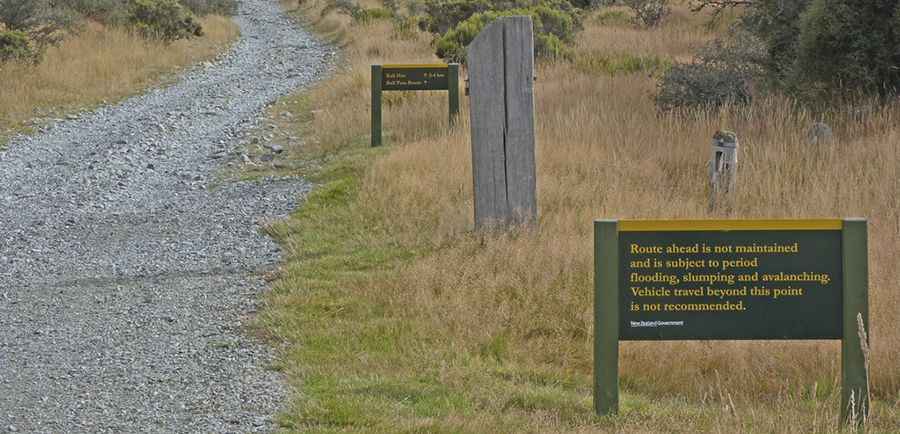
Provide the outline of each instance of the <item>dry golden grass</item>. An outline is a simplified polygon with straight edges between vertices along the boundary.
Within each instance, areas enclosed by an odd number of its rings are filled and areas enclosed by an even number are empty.
[[[364,26],[352,24],[350,18],[344,14],[333,13],[323,16],[319,13],[324,2],[305,2],[302,9],[313,27],[340,46],[342,59],[338,68],[340,73],[316,86],[304,96],[311,100],[325,102],[328,106],[316,106],[312,113],[314,118],[311,127],[317,132],[306,140],[305,147],[321,150],[330,150],[352,144],[359,139],[361,131],[366,131],[370,122],[370,77],[372,64],[424,62],[438,61],[428,43],[428,37],[418,32],[400,36],[395,33],[391,21],[379,20]],[[411,141],[430,135],[432,131],[446,126],[447,116],[436,118],[430,112],[447,108],[446,95],[442,98],[420,93],[395,92],[384,94],[384,108],[391,114],[383,119],[388,141]],[[360,3],[370,7],[380,2],[369,1]],[[403,128],[404,125],[416,125],[418,128]],[[281,2],[290,8],[293,2]],[[414,100],[415,104],[407,103]]]
[[[627,21],[628,7],[612,7],[604,10],[604,14],[616,18],[607,22],[597,18],[604,15],[594,14],[592,18],[586,20],[585,29],[578,36],[576,44],[576,52],[581,53],[601,52],[607,55],[650,55],[665,56],[682,60],[689,59],[694,49],[714,38],[715,34],[705,26],[709,16],[705,14],[699,15],[693,14],[683,8],[676,8],[671,16],[658,27],[649,29],[638,28]],[[620,18],[623,14],[627,18]]]
[[[421,373],[448,387],[447,401],[462,393],[477,403],[436,417],[399,417],[384,409],[391,422],[412,431],[483,432],[501,427],[498,432],[830,432],[836,429],[841,354],[837,342],[718,342],[622,343],[621,361],[624,418],[599,422],[591,416],[589,380],[592,368],[592,220],[600,218],[740,218],[865,217],[869,219],[872,389],[877,401],[871,424],[874,432],[895,432],[900,426],[900,287],[900,103],[881,108],[826,112],[825,120],[835,127],[835,143],[810,147],[804,138],[814,116],[782,98],[760,100],[750,107],[727,108],[707,113],[659,114],[652,100],[656,82],[645,74],[587,74],[567,63],[541,64],[536,90],[539,228],[500,235],[473,234],[471,154],[465,106],[461,125],[447,132],[444,96],[391,94],[383,116],[390,149],[366,167],[357,200],[346,213],[370,216],[366,231],[344,228],[357,245],[424,252],[391,272],[348,271],[338,277],[301,271],[303,262],[323,253],[309,251],[299,234],[309,216],[272,229],[284,241],[291,260],[273,298],[276,335],[296,344],[289,368],[301,390],[328,374],[347,381]],[[301,152],[366,147],[369,124],[369,64],[433,60],[426,37],[398,40],[387,21],[362,26],[334,16],[319,18],[316,2],[308,2],[315,25],[343,38],[345,66],[334,78],[316,87],[306,100],[314,113],[304,130],[312,136]],[[679,59],[712,36],[681,8],[675,21],[660,30],[644,31],[589,19],[577,52],[634,53]],[[391,352],[353,348],[345,364],[302,366],[329,352],[304,353],[303,346],[322,342],[313,321],[287,319],[327,305],[327,330],[356,333],[350,317],[372,315]],[[741,141],[740,183],[732,206],[718,212],[708,212],[706,166],[711,137],[718,128],[736,131]],[[359,403],[335,392],[345,407],[322,411],[322,402],[300,400],[298,421],[316,426],[344,426]],[[337,293],[334,299],[308,289],[321,286]]]
[[[24,122],[36,117],[52,116],[70,110],[83,108],[128,96],[160,80],[164,75],[201,60],[212,58],[236,39],[240,30],[230,19],[211,15],[200,20],[206,35],[200,38],[178,41],[169,45],[151,42],[120,28],[107,28],[95,23],[88,24],[84,30],[55,47],[49,49],[43,61],[36,66],[25,64],[0,64],[2,83],[0,87],[0,134],[11,129],[22,127]]]

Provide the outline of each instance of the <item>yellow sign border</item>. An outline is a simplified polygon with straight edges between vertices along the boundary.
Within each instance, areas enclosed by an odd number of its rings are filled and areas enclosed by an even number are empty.
[[[384,64],[386,65],[381,65],[384,70],[388,68],[393,69],[417,69],[421,68],[442,69],[449,69],[449,64]]]
[[[748,220],[735,219],[731,220],[619,220],[617,229],[621,232],[675,231],[761,231],[770,230],[774,231],[781,230],[843,230],[843,220],[839,219],[764,219]]]

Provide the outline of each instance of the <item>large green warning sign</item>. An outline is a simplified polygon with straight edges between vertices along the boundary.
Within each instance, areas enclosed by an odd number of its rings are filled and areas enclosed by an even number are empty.
[[[722,223],[717,227],[692,225],[688,222],[621,222],[618,244],[621,267],[619,279],[620,340],[732,339],[841,339],[842,276],[841,221],[814,220],[786,225],[775,222]]]
[[[598,220],[594,222],[594,322],[594,407],[599,416],[618,412],[618,354],[620,340],[777,339],[840,339],[842,365],[841,420],[845,423],[864,421],[868,406],[868,372],[864,347],[868,349],[868,271],[867,222],[862,219],[827,220]]]

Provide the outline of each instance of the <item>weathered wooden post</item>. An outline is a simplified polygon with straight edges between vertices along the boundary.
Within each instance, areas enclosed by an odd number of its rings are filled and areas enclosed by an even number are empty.
[[[536,195],[534,104],[534,55],[533,26],[530,16],[503,17],[485,28],[467,48],[467,57],[469,77],[471,130],[473,160],[475,229],[534,222],[537,216]]]
[[[717,131],[713,137],[711,161],[710,162],[710,209],[714,209],[721,200],[734,192],[736,184],[736,175],[738,163],[738,152],[739,144],[735,133],[727,131]]]
[[[455,124],[459,115],[460,107],[460,98],[459,73],[460,69],[458,63],[448,64],[448,87],[449,97],[448,101],[449,107],[449,123],[451,127]]]

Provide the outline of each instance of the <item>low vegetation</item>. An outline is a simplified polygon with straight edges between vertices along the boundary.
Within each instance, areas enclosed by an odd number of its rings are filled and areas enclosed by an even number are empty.
[[[592,334],[592,219],[600,218],[771,218],[866,216],[870,223],[871,369],[873,404],[869,427],[872,432],[893,432],[900,424],[900,299],[897,259],[900,242],[900,152],[900,103],[872,102],[812,111],[788,97],[768,93],[743,106],[732,103],[660,112],[655,67],[610,66],[690,62],[696,50],[720,38],[727,25],[710,26],[708,11],[698,14],[677,3],[662,24],[651,28],[633,26],[629,9],[617,6],[584,13],[584,30],[572,41],[573,60],[540,61],[536,91],[539,229],[496,234],[473,233],[471,154],[465,109],[459,126],[448,130],[444,94],[392,93],[385,95],[385,148],[368,149],[370,64],[434,62],[430,32],[411,31],[404,16],[360,21],[333,10],[323,13],[330,1],[284,2],[318,32],[343,47],[343,61],[334,77],[273,107],[274,121],[284,124],[289,155],[274,165],[311,178],[320,185],[297,213],[267,230],[282,243],[287,257],[257,322],[258,330],[280,345],[279,366],[296,391],[280,421],[287,430],[303,432],[836,432],[839,406],[840,350],[837,342],[631,342],[621,344],[622,413],[616,417],[596,418],[591,409]],[[733,206],[713,212],[707,208],[706,169],[711,135],[722,127],[737,132],[742,145],[740,181]],[[805,133],[816,119],[831,124],[836,139],[828,145],[810,146]],[[357,1],[358,8],[421,12],[414,3]]]
[[[465,48],[485,26],[503,16],[520,15],[530,16],[534,22],[535,40],[535,53],[537,57],[550,59],[564,57],[569,53],[567,48],[574,40],[576,33],[580,30],[582,9],[577,6],[588,7],[590,2],[573,2],[566,0],[517,0],[496,2],[483,0],[430,0],[425,3],[423,14],[419,17],[421,28],[435,35],[436,56],[450,62],[465,63]]]
[[[139,34],[149,39],[156,39],[167,42],[203,35],[202,27],[195,20],[193,14],[176,0],[133,0],[129,7],[128,22]]]
[[[127,96],[160,81],[167,75],[195,62],[213,58],[227,48],[238,35],[238,28],[229,18],[214,14],[196,18],[185,7],[200,8],[207,12],[227,12],[230,1],[188,1],[182,6],[173,0],[80,0],[66,3],[65,9],[35,0],[0,0],[0,74],[3,84],[0,88],[0,142],[9,134],[25,130],[47,118],[59,117],[68,112],[87,108]],[[200,38],[182,39],[184,31],[194,36],[201,32],[205,35]],[[167,23],[159,27],[149,23]],[[128,25],[129,20],[135,20],[133,26]]]
[[[76,35],[86,22],[98,23],[110,26],[124,26],[148,38],[162,40],[167,42],[202,35],[202,26],[196,19],[195,13],[204,16],[213,14],[230,15],[236,11],[236,0],[79,0],[68,2],[53,2],[49,0],[0,0],[0,53],[14,53],[0,57],[0,62],[25,59],[38,62],[46,48],[57,44],[69,36]]]
[[[743,1],[737,0],[693,0],[697,8],[706,8],[717,12],[740,10],[740,16],[734,20],[732,29],[750,33],[758,39],[766,54],[759,65],[765,73],[759,83],[768,90],[789,95],[811,105],[847,104],[866,97],[875,97],[889,100],[900,93],[900,24],[900,0],[880,0],[864,3],[847,0],[802,0],[787,2],[776,0]]]

